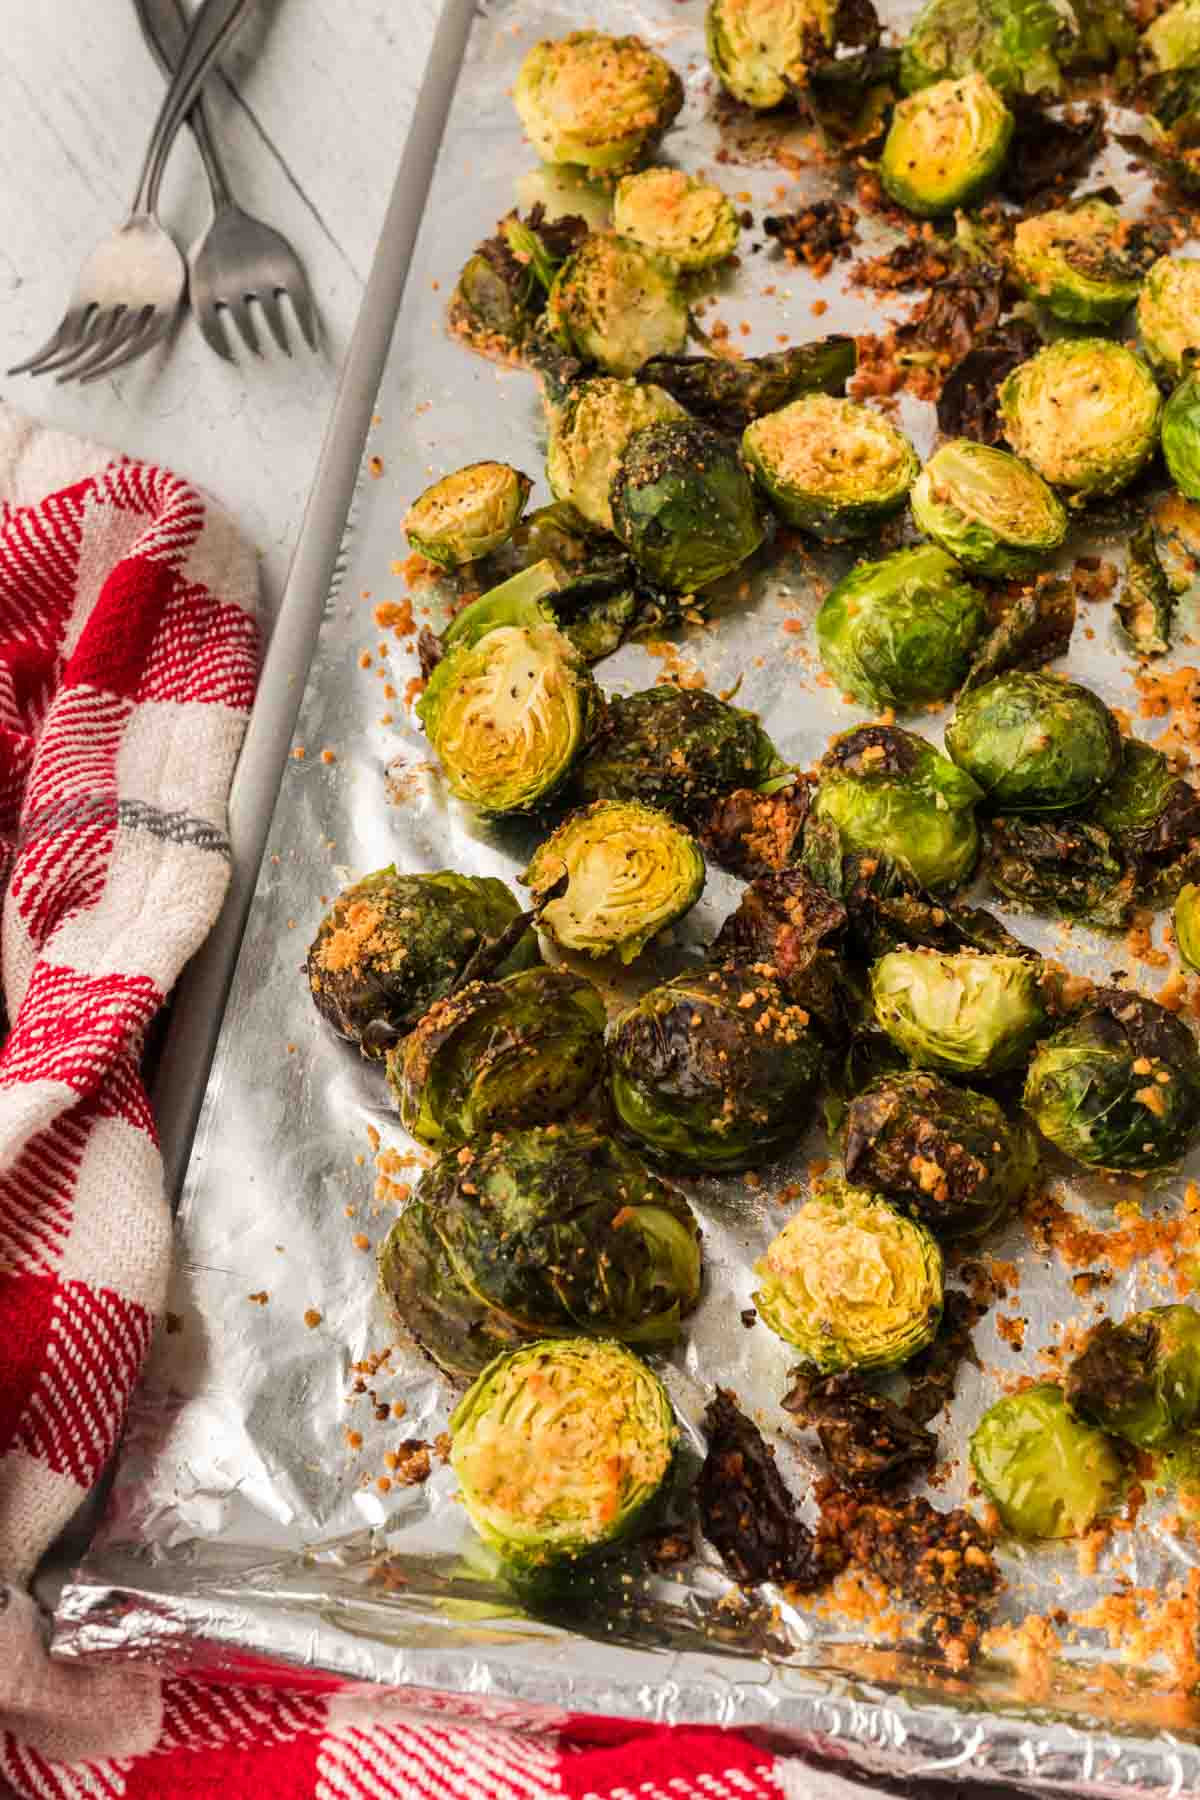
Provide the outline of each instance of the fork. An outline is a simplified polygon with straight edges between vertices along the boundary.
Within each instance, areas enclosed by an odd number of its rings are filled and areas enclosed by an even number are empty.
[[[213,63],[255,0],[205,0],[195,18],[154,127],[128,219],[92,252],[80,271],[69,306],[56,332],[42,349],[8,373],[59,371],[58,380],[93,381],[150,350],[170,332],[185,296],[187,272],[183,256],[156,216],[159,188],[170,148]]]
[[[234,361],[219,310],[224,309],[232,318],[253,355],[262,354],[249,303],[256,301],[277,344],[286,354],[291,355],[281,300],[289,299],[309,348],[317,349],[317,315],[305,272],[288,239],[237,205],[211,129],[202,93],[193,104],[189,120],[210,186],[214,214],[208,230],[189,253],[189,292],[192,309],[207,344],[226,360]],[[170,77],[179,59],[188,30],[181,0],[133,0],[143,35],[164,73]]]

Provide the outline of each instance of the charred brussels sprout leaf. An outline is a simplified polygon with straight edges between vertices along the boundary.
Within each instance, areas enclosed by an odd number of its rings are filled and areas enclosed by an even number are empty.
[[[542,161],[578,165],[600,174],[631,167],[661,139],[683,104],[683,86],[673,68],[635,36],[615,37],[593,31],[576,31],[556,40],[542,40],[535,44],[523,60],[512,97],[524,128]]]
[[[670,1474],[680,1434],[662,1383],[640,1359],[617,1343],[552,1338],[500,1356],[483,1370],[450,1417],[451,1465],[460,1484],[464,1506],[478,1534],[518,1576],[542,1577],[636,1534],[648,1524]]]
[[[320,1013],[341,1037],[359,1044],[377,1021],[394,1033],[407,1032],[435,1001],[448,994],[482,944],[499,938],[520,914],[518,902],[502,881],[492,877],[472,877],[448,871],[426,874],[401,874],[391,867],[375,872],[342,891],[322,923],[308,954],[307,972],[312,997]],[[535,935],[528,931],[501,967],[502,975],[533,967],[541,961]]]
[[[823,663],[840,688],[867,706],[903,709],[947,697],[962,681],[985,622],[985,606],[952,557],[934,546],[924,545],[895,552],[877,563],[861,563],[829,592],[816,617],[815,632]]]
[[[1037,963],[1010,954],[961,952],[945,955],[924,948],[890,951],[875,964],[870,977],[875,1020],[915,1066],[960,1075],[1001,1073],[1023,1063],[1046,1024]]]
[[[1127,62],[1137,51],[1137,27],[1121,0],[1071,0],[1071,8],[1078,30],[1064,57],[1064,65],[1072,70],[1108,68],[1116,59],[1119,91]]]
[[[1068,651],[1076,619],[1075,587],[1071,581],[1044,578],[1018,595],[982,644],[971,665],[962,689],[965,693],[1013,669],[1032,669]]]
[[[813,51],[834,43],[835,0],[709,0],[706,16],[706,32],[709,57],[718,80],[732,97],[757,110],[767,110],[780,105],[789,97],[791,81],[799,78]]]
[[[1178,382],[1184,374],[1189,353],[1200,353],[1200,259],[1164,255],[1150,267],[1138,298],[1137,321],[1145,356],[1163,381]]]
[[[837,828],[843,849],[887,857],[902,864],[922,887],[934,890],[957,886],[969,876],[977,858],[979,838],[973,809],[981,793],[973,779],[921,737],[897,727],[866,726],[838,737],[820,765],[820,780],[809,817],[813,822],[828,821]]]
[[[880,175],[885,190],[899,205],[920,216],[936,217],[970,205],[993,184],[1004,160],[1013,131],[1013,118],[998,92],[982,74],[972,73],[923,87],[896,106],[881,156]]]
[[[712,948],[713,961],[734,961],[770,972],[791,999],[800,1005],[831,1044],[846,1038],[849,1007],[843,968],[836,947],[846,923],[846,909],[797,867],[757,878],[747,888],[737,909],[727,918]]]
[[[632,434],[625,445],[610,490],[614,530],[651,578],[670,589],[687,593],[707,586],[733,570],[761,545],[765,532],[753,486],[734,448],[714,431],[693,421],[651,423]]]
[[[977,1479],[995,1505],[1006,1530],[1023,1539],[1060,1539],[1081,1536],[1115,1503],[1123,1483],[1122,1461],[1103,1433],[1073,1417],[1059,1386],[1043,1382],[997,1402],[982,1418],[971,1439],[971,1462]]]
[[[1058,914],[1083,921],[1098,928],[1117,931],[1129,924],[1138,895],[1135,880],[1104,828],[1081,819],[1000,817],[991,820],[986,833],[983,869],[995,891],[1013,907],[1032,912]]]
[[[1171,628],[1175,605],[1175,599],[1159,561],[1152,525],[1142,524],[1129,541],[1125,580],[1114,610],[1131,648],[1141,657],[1163,656],[1171,648]],[[1164,452],[1167,448],[1167,429],[1171,408],[1169,402],[1163,418]],[[1198,408],[1196,415],[1197,447],[1200,451],[1200,412]]]
[[[559,270],[547,304],[547,323],[562,346],[614,376],[633,376],[651,357],[674,354],[682,350],[688,334],[688,307],[673,273],[633,241],[609,233],[590,236]]]
[[[1123,345],[1099,338],[1066,338],[1049,345],[1006,377],[999,394],[1004,432],[1012,446],[1053,486],[1066,490],[1070,505],[1117,493],[1137,475],[1156,447],[1161,402],[1156,383],[1145,363]]]
[[[904,46],[901,74],[903,88],[909,93],[945,79],[979,71],[1002,93],[1060,91],[1061,79],[1055,49],[1062,35],[1061,16],[1050,0],[935,0],[926,1]]]
[[[774,1452],[753,1422],[740,1411],[730,1393],[718,1387],[703,1420],[709,1448],[697,1482],[697,1500],[702,1534],[717,1550],[733,1578],[747,1587],[766,1581],[785,1582],[806,1592],[822,1587],[845,1563],[836,1546],[815,1537],[809,1527],[797,1516],[795,1502],[776,1465]]]
[[[926,1346],[935,1335],[943,1304],[942,1256],[930,1232],[877,1195],[833,1181],[813,1193],[778,1234],[754,1268],[761,1284],[753,1299],[765,1324],[824,1374],[849,1369],[888,1369],[897,1367]]]
[[[807,1125],[823,1059],[821,1043],[805,1009],[790,1001],[781,985],[749,967],[726,965],[685,973],[649,991],[616,1022],[608,1043],[613,1099],[620,1123],[657,1157],[674,1165],[699,1169],[734,1170],[765,1162],[798,1140]]]
[[[754,358],[731,361],[723,358],[694,356],[654,357],[641,368],[639,380],[652,383],[672,396],[689,413],[728,432],[740,432],[756,418],[779,410],[804,393],[821,392],[840,396],[857,365],[857,348],[852,336],[836,335]]]
[[[1180,492],[1189,499],[1200,500],[1200,380],[1190,368],[1168,398],[1162,416],[1162,445],[1164,457],[1172,480]]]
[[[447,570],[477,560],[506,543],[517,528],[532,485],[528,477],[505,463],[481,462],[464,467],[427,488],[411,506],[402,524],[412,548]]]
[[[1160,71],[1192,68],[1200,64],[1200,9],[1195,0],[1175,0],[1153,22],[1142,35],[1141,43],[1144,59]]]
[[[899,89],[900,52],[874,44],[849,55],[831,55],[810,63],[796,95],[819,129],[826,143],[843,151],[865,152],[876,147],[882,138]]]
[[[1038,1165],[1032,1134],[1023,1120],[1009,1121],[1000,1107],[988,1096],[957,1087],[932,1073],[912,1072],[875,1079],[849,1106],[844,1125],[844,1160],[847,1178],[912,1209],[939,1236],[979,1236],[1010,1214],[1026,1191]]]
[[[561,947],[594,957],[617,953],[625,964],[635,959],[653,937],[688,911],[700,897],[706,876],[703,856],[696,841],[663,812],[635,801],[600,800],[570,816],[536,852],[521,879],[539,903],[567,877],[566,891],[540,908],[539,925]]]
[[[492,1130],[546,1122],[569,1113],[595,1085],[604,1070],[605,1006],[591,985],[569,971],[557,968],[532,968],[496,982],[472,982],[434,1005],[402,1043],[388,1054],[387,1074],[403,1123],[420,1142],[436,1147],[459,1144]]]
[[[701,841],[717,865],[747,880],[789,868],[800,860],[803,852],[803,838],[811,801],[812,785],[809,777],[799,776],[785,785],[767,784],[760,788],[739,788],[713,802],[700,829]]]
[[[910,442],[880,414],[854,401],[823,394],[806,394],[780,410],[755,420],[742,436],[743,455],[779,516],[829,542],[856,538],[902,507],[920,466]]]
[[[1099,794],[1088,816],[1108,833],[1136,875],[1139,897],[1158,905],[1170,900],[1190,869],[1194,867],[1200,831],[1200,793],[1190,782],[1175,774],[1165,754],[1135,738],[1122,738],[1122,764],[1112,782]]]
[[[1016,125],[999,186],[1007,198],[1022,206],[1053,190],[1064,192],[1084,175],[1105,143],[1104,107],[1095,102],[1064,116],[1050,111],[1044,104],[1018,97],[1010,100]]]
[[[580,382],[552,414],[546,473],[556,499],[571,504],[585,521],[608,532],[613,529],[610,490],[623,451],[632,433],[657,420],[685,419],[684,411],[669,394],[655,386],[609,378],[596,378]]]
[[[1158,1003],[1122,989],[1097,989],[1087,1010],[1040,1046],[1029,1068],[1023,1102],[1042,1134],[1062,1152],[1087,1165],[1118,1171],[1148,1171],[1173,1164],[1192,1147],[1200,1133],[1200,1056],[1190,1030]]]
[[[586,802],[602,799],[635,800],[664,811],[681,823],[695,825],[705,818],[713,802],[737,789],[767,789],[786,779],[784,764],[755,716],[706,691],[664,684],[626,696],[612,697],[596,739],[576,769],[575,789]]]
[[[655,254],[666,257],[680,269],[688,271],[707,269],[727,259],[736,249],[740,227],[732,201],[716,186],[699,180],[676,168],[655,167],[625,177],[618,183],[613,204],[614,231]]]
[[[1061,502],[1037,472],[1010,452],[963,438],[942,445],[924,467],[913,487],[911,498],[913,517],[920,530],[969,568],[994,577],[1033,570],[1063,543],[1068,524]]]
[[[999,407],[999,390],[1006,377],[1019,365],[1029,360],[1041,346],[1036,328],[1027,320],[1014,318],[979,335],[970,349],[956,362],[941,387],[937,403],[938,426],[943,436],[967,438],[988,445],[1000,442],[1002,431]]]
[[[1178,950],[1183,961],[1193,971],[1200,972],[1200,887],[1193,883],[1187,883],[1180,890],[1175,902],[1173,919],[1174,933]]]
[[[946,748],[956,764],[967,771],[996,807],[1022,812],[1060,811],[1084,805],[1115,776],[1121,761],[1120,733],[1115,718],[1101,699],[1086,688],[1044,674],[1010,671],[961,696],[945,735]]]
[[[794,1385],[780,1403],[802,1425],[815,1431],[835,1478],[856,1491],[893,1487],[918,1471],[929,1471],[937,1460],[937,1439],[896,1403],[873,1391],[857,1373],[849,1371],[819,1377],[804,1367],[795,1371]]]
[[[1127,228],[1115,207],[1096,197],[1023,219],[1015,229],[1011,264],[1027,297],[1042,302],[1054,316],[1076,324],[1114,324],[1130,309],[1141,287],[1141,271],[1123,249]]]
[[[1066,1399],[1075,1413],[1106,1432],[1147,1450],[1170,1446],[1200,1425],[1200,1315],[1188,1305],[1167,1305],[1136,1314],[1118,1324],[1106,1318],[1089,1334],[1088,1341],[1069,1366],[1065,1387]]]

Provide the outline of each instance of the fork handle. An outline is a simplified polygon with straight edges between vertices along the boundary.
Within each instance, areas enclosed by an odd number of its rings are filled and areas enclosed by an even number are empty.
[[[132,208],[133,213],[154,213],[163,171],[173,143],[213,64],[256,0],[204,0],[193,21],[153,130]]]
[[[144,39],[164,75],[170,80],[180,59],[188,34],[188,18],[180,0],[132,0]],[[232,200],[231,188],[219,149],[213,135],[203,89],[193,103],[188,122],[203,163],[210,187],[214,207],[217,211]]]

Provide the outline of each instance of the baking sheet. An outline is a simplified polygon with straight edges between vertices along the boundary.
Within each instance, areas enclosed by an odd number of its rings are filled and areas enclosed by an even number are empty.
[[[401,516],[409,499],[439,473],[487,455],[539,476],[533,504],[545,499],[541,410],[532,377],[479,360],[445,335],[442,311],[459,266],[501,213],[544,192],[510,104],[511,81],[531,41],[595,21],[585,5],[497,0],[476,17],[371,422],[364,457],[228,1002],[179,1210],[177,1268],[169,1312],[134,1407],[107,1522],[59,1606],[54,1650],[61,1656],[151,1656],[182,1668],[254,1669],[256,1657],[399,1689],[406,1704],[548,1728],[577,1713],[750,1727],[875,1767],[996,1777],[1093,1794],[1176,1793],[1200,1785],[1196,1708],[1149,1654],[1127,1669],[1100,1629],[1080,1625],[1051,1678],[1036,1657],[991,1657],[965,1682],[925,1666],[904,1636],[765,1593],[762,1607],[735,1606],[714,1557],[671,1579],[647,1578],[636,1557],[583,1585],[570,1620],[526,1617],[481,1563],[444,1466],[421,1485],[400,1487],[385,1458],[404,1438],[436,1438],[453,1397],[396,1335],[374,1290],[374,1253],[395,1213],[395,1190],[376,1190],[375,1146],[410,1155],[379,1076],[325,1031],[309,1002],[302,961],[325,904],[348,880],[388,863],[517,877],[536,838],[525,825],[484,825],[449,799],[403,699],[415,667],[410,644],[375,622],[375,607],[403,600]],[[796,127],[782,167],[761,127],[731,129],[715,100],[702,42],[702,0],[607,5],[604,28],[635,30],[662,49],[686,80],[687,105],[665,148],[686,169],[711,171],[754,214],[737,278],[719,278],[709,310],[751,354],[833,331],[877,331],[906,308],[847,285],[844,262],[823,282],[784,263],[763,236],[761,218],[832,190]],[[867,717],[820,683],[808,628],[823,591],[857,554],[835,550],[797,559],[768,553],[725,585],[713,621],[655,647],[628,646],[597,669],[605,689],[630,692],[667,674],[739,693],[789,759],[808,765],[833,733]],[[826,1147],[816,1134],[752,1186],[741,1177],[688,1183],[706,1232],[707,1294],[682,1346],[661,1369],[697,1455],[699,1418],[714,1381],[734,1387],[772,1432],[788,1423],[777,1404],[795,1356],[760,1324],[745,1328],[754,1260],[788,1214],[777,1198]],[[1090,1312],[1062,1267],[1015,1227],[986,1252],[1019,1268],[1019,1288],[975,1332],[987,1374],[967,1367],[942,1441],[955,1459],[935,1498],[951,1506],[967,1493],[961,1448],[982,1408]],[[1055,1607],[1076,1615],[1121,1578],[1158,1591],[1197,1563],[1195,1545],[1164,1528],[1178,1504],[1171,1496],[1150,1503],[1095,1576],[1081,1574],[1075,1548],[1004,1549],[1007,1621]],[[1070,665],[1111,702],[1133,709],[1132,671],[1103,605],[1081,617]],[[713,870],[703,900],[637,974],[642,986],[693,959],[735,904],[741,884]],[[1019,919],[1017,932],[1097,975],[1126,962],[1124,944]],[[1137,1262],[1101,1295],[1114,1315],[1167,1298],[1160,1265]],[[1061,1179],[1063,1195],[1103,1230],[1133,1189]],[[821,1467],[802,1440],[782,1429],[780,1461],[801,1489]],[[903,395],[898,418],[924,455],[933,445],[933,409]],[[1119,152],[1108,152],[1093,175],[1135,191]],[[888,247],[890,233],[863,214],[861,256]],[[996,1333],[997,1313],[1027,1321],[1021,1353]],[[1149,1198],[1168,1213],[1179,1209],[1187,1170]],[[589,967],[615,1005],[630,977]],[[393,1184],[414,1180],[419,1170],[389,1167]]]

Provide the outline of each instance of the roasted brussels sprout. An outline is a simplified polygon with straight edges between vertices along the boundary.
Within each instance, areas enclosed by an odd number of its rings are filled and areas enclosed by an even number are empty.
[[[975,1476],[996,1507],[1006,1530],[1024,1539],[1059,1539],[1081,1536],[1115,1504],[1123,1482],[1123,1469],[1119,1455],[1103,1433],[1073,1417],[1059,1386],[1041,1383],[999,1400],[981,1419],[971,1439],[971,1461]]]
[[[439,480],[423,492],[406,513],[402,526],[413,549],[447,570],[477,560],[507,542],[517,528],[533,483],[526,475],[504,463],[485,461],[467,466]]]
[[[1037,963],[1016,955],[962,951],[950,955],[916,947],[889,952],[877,961],[871,972],[871,993],[876,1022],[918,1067],[962,1075],[1002,1073],[1023,1063],[1046,1024]]]
[[[1114,494],[1131,481],[1152,454],[1157,438],[1160,407],[1158,388],[1147,365],[1123,345],[1100,338],[1066,338],[1050,344],[1007,376],[999,393],[1004,433],[1012,446],[1053,486],[1066,490],[1071,504]]]
[[[934,1074],[916,1072],[878,1077],[851,1102],[844,1123],[844,1161],[847,1178],[912,1209],[939,1237],[978,1236],[1012,1213],[1033,1179],[1038,1159],[1032,1134],[1023,1120],[1010,1121],[991,1097],[958,1087]]]
[[[1200,1426],[1200,1315],[1190,1306],[1179,1304],[1152,1308],[1117,1323],[1106,1318],[1091,1331],[1084,1347],[1068,1367],[1065,1396],[1075,1413],[1106,1432],[1147,1450],[1168,1447]]]
[[[653,253],[664,256],[684,271],[707,269],[729,257],[736,249],[740,228],[733,202],[717,187],[670,167],[655,167],[624,177],[617,186],[613,206],[614,231]]]
[[[1194,862],[1196,844],[1200,837],[1200,793],[1190,782],[1175,774],[1168,758],[1158,749],[1136,738],[1122,738],[1122,763],[1114,780],[1096,797],[1088,816],[1108,834],[1136,876],[1139,894],[1160,906],[1170,900]]]
[[[547,294],[558,266],[587,237],[587,224],[575,213],[548,220],[540,203],[524,218],[514,211],[500,221],[492,235],[479,244],[461,271],[447,309],[447,323],[454,334],[479,353],[509,361],[522,355],[529,347],[544,311]]]
[[[755,716],[702,689],[684,689],[666,683],[626,696],[612,696],[596,738],[577,767],[573,787],[583,800],[635,800],[662,810],[681,823],[696,825],[706,816],[713,802],[739,788],[768,791],[788,779],[785,766]]]
[[[926,0],[903,47],[901,83],[907,93],[977,70],[1002,93],[1058,92],[1062,81],[1054,50],[1062,33],[1062,18],[1052,0]]]
[[[1018,457],[1002,449],[962,438],[943,444],[925,465],[911,490],[912,513],[918,528],[963,564],[988,576],[1027,572],[1046,559],[1065,539],[1068,519],[1060,501],[1040,475]]]
[[[1128,228],[1116,208],[1103,199],[1092,197],[1023,219],[1015,228],[1012,251],[1012,268],[1027,297],[1042,302],[1055,317],[1077,324],[1115,324],[1129,309],[1141,289],[1141,270],[1122,248]]]
[[[815,634],[823,663],[842,690],[869,707],[904,709],[947,697],[961,684],[986,621],[985,605],[950,555],[930,544],[897,551],[877,562],[860,563],[829,592],[816,617]]]
[[[566,969],[540,967],[523,971],[496,982],[472,982],[434,1004],[405,1039],[388,1053],[387,1075],[402,1121],[415,1138],[429,1146],[457,1145],[494,1129],[542,1123],[568,1114],[596,1084],[605,1067],[604,1038],[607,1016],[602,998],[590,984]]]
[[[712,429],[692,421],[659,422],[642,427],[627,439],[610,490],[614,530],[652,580],[676,591],[687,592],[706,587],[734,569],[760,546],[766,533],[753,486],[733,446]]]
[[[754,1268],[761,1284],[753,1299],[765,1324],[823,1373],[849,1369],[891,1369],[902,1364],[931,1342],[936,1332],[943,1304],[943,1264],[937,1244],[925,1227],[873,1193],[835,1181],[816,1188],[778,1234]]]
[[[451,1465],[461,1485],[464,1506],[479,1536],[505,1560],[514,1576],[541,1578],[635,1534],[649,1522],[652,1507],[668,1484],[679,1433],[665,1389],[650,1369],[621,1344],[580,1339],[549,1339],[495,1358],[481,1373],[450,1417]]]
[[[835,5],[832,0],[710,0],[705,18],[709,57],[718,80],[734,98],[755,109],[766,110],[780,105],[790,95],[792,83],[802,79],[805,65],[815,45],[833,45]]]
[[[1159,1003],[1120,988],[1096,989],[1087,1010],[1041,1044],[1030,1065],[1024,1089],[1024,1106],[1044,1136],[1065,1154],[1089,1166],[1116,1171],[1142,1172],[1168,1166],[1185,1154],[1200,1136],[1200,1056],[1190,1030]]]
[[[726,919],[712,947],[710,961],[732,961],[751,966],[777,981],[791,1000],[802,1006],[815,1026],[830,1044],[840,1044],[849,1034],[849,993],[839,948],[847,918],[846,908],[799,868],[788,868],[757,878],[748,885],[736,910]]]
[[[1162,450],[1171,479],[1182,494],[1191,500],[1200,500],[1200,378],[1190,368],[1168,398],[1162,414]]]
[[[1200,886],[1194,883],[1187,883],[1180,890],[1174,905],[1173,922],[1175,941],[1182,960],[1193,971],[1200,972]]]
[[[538,41],[524,57],[512,97],[525,130],[542,161],[580,165],[594,172],[609,173],[630,167],[659,142],[683,104],[683,85],[673,68],[635,36],[615,37],[594,31],[575,31],[560,39]]]
[[[657,420],[685,419],[685,412],[669,394],[655,386],[607,378],[596,378],[580,382],[552,414],[546,472],[554,497],[571,504],[584,520],[607,531],[613,530],[610,490],[623,451],[632,433]]]
[[[896,106],[882,152],[879,175],[886,192],[905,209],[920,216],[937,217],[974,203],[994,181],[1001,167],[1013,132],[1013,118],[999,93],[981,73],[970,73],[921,88]]]
[[[801,527],[827,542],[856,538],[902,507],[919,467],[915,451],[903,434],[880,414],[857,402],[823,394],[806,394],[780,410],[757,419],[745,431],[742,441],[744,457],[777,512],[789,523]]]
[[[1137,321],[1145,357],[1164,381],[1178,382],[1183,375],[1189,352],[1200,353],[1200,258],[1164,255],[1150,267],[1138,297]]]
[[[865,726],[837,737],[821,763],[819,783],[809,817],[814,822],[828,820],[837,828],[844,849],[885,856],[903,865],[922,887],[935,890],[957,886],[970,875],[978,855],[979,836],[973,809],[981,793],[973,779],[920,736],[897,727]]]
[[[609,1043],[612,1098],[620,1123],[656,1157],[680,1167],[732,1171],[765,1162],[798,1140],[807,1125],[823,1059],[821,1043],[805,1009],[790,1001],[782,987],[750,966],[725,965],[684,973],[650,990],[614,1024]]]
[[[858,362],[854,337],[834,335],[758,357],[737,360],[708,356],[654,357],[643,366],[638,379],[655,384],[673,396],[689,413],[732,433],[739,433],[756,418],[777,411],[802,394],[813,392],[841,395]]]
[[[380,1253],[380,1283],[403,1327],[451,1378],[469,1380],[497,1353],[549,1334],[608,1337],[646,1345],[670,1345],[679,1335],[681,1319],[697,1304],[701,1280],[700,1232],[680,1192],[649,1170],[637,1152],[605,1132],[575,1123],[546,1129],[509,1129],[473,1142],[469,1158],[450,1147],[428,1171],[385,1240]]]
[[[994,806],[1020,812],[1060,811],[1084,805],[1117,774],[1121,759],[1120,732],[1115,718],[1101,699],[1086,688],[1045,674],[1012,670],[962,695],[945,733],[946,749],[957,765],[968,772]]]
[[[1054,815],[997,817],[988,822],[982,868],[996,893],[1013,907],[1042,914],[1047,913],[1078,919],[1103,930],[1120,930],[1129,924],[1138,895],[1135,880],[1106,830],[1086,820]]]
[[[1142,35],[1141,44],[1145,60],[1160,71],[1192,68],[1200,64],[1200,9],[1194,0],[1175,0],[1153,22]]]
[[[675,354],[683,348],[688,332],[688,306],[671,271],[633,241],[607,233],[591,235],[558,271],[549,297],[546,316],[553,334],[564,347],[615,376],[632,376],[650,357]]]
[[[624,963],[633,961],[652,938],[688,911],[699,899],[705,880],[705,862],[696,840],[662,811],[636,801],[601,799],[568,817],[536,851],[521,880],[539,904],[539,927],[563,948],[595,957],[616,953]],[[540,905],[566,875],[566,892]]]
[[[392,866],[369,875],[342,891],[322,922],[308,953],[307,974],[316,1008],[341,1037],[361,1045],[369,1027],[379,1021],[392,1032],[408,1032],[431,1005],[449,992],[483,943],[498,939],[521,913],[517,900],[500,879],[453,873],[401,874]],[[500,968],[502,976],[536,966],[541,959],[534,932],[529,931]],[[367,1053],[376,1051],[368,1037]]]

